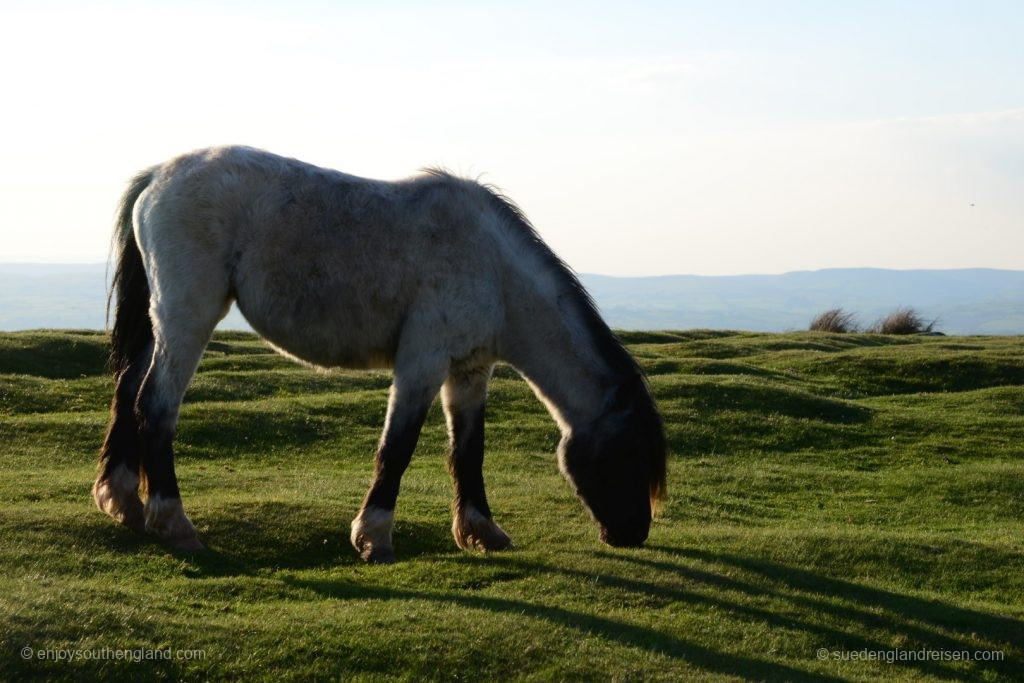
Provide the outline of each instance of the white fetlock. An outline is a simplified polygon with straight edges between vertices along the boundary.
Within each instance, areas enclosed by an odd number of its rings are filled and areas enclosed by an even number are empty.
[[[149,497],[145,505],[145,530],[159,537],[173,547],[184,550],[198,550],[203,549],[194,526],[185,513],[180,498],[172,498],[166,499],[158,495]]]
[[[138,474],[128,469],[125,465],[121,464],[112,469],[107,475],[99,477],[95,482],[92,491],[94,502],[101,511],[107,514],[120,523],[138,530],[142,530],[144,523],[142,503],[138,495],[139,479]]]
[[[370,506],[360,511],[359,515],[352,521],[350,539],[353,546],[358,552],[364,561],[378,563],[392,563],[395,559],[392,544],[392,535],[394,524],[394,511],[376,507]]]
[[[452,532],[458,546],[464,550],[495,551],[511,549],[514,547],[510,537],[492,520],[481,513],[471,504],[467,504],[460,510],[456,510],[452,526]]]

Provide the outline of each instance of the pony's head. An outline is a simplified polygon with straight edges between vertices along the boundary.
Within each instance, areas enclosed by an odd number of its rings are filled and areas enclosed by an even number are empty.
[[[562,471],[600,528],[600,540],[614,546],[639,546],[646,540],[656,502],[665,494],[666,449],[663,425],[643,376],[637,373],[615,386],[603,412],[588,428],[575,430],[561,441],[559,448],[559,461]]]

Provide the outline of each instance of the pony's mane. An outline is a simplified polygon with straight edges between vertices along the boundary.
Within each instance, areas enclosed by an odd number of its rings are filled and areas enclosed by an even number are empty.
[[[616,380],[636,388],[632,393],[631,406],[651,441],[649,452],[651,470],[650,477],[650,490],[652,505],[666,495],[666,447],[663,422],[655,406],[647,379],[640,366],[603,319],[596,304],[573,269],[567,264],[543,241],[538,232],[521,208],[494,185],[461,178],[442,168],[430,167],[421,170],[429,175],[441,179],[471,185],[484,191],[490,206],[494,209],[508,229],[517,231],[524,245],[558,280],[562,290],[571,294],[588,333],[595,345],[600,356],[609,366]]]
[[[595,344],[601,357],[606,361],[616,378],[623,379],[643,374],[635,359],[630,355],[602,318],[596,304],[575,273],[542,239],[536,229],[519,206],[494,185],[461,178],[443,168],[429,167],[422,170],[428,175],[443,179],[473,186],[484,190],[490,204],[508,228],[517,232],[526,248],[535,257],[556,277],[563,291],[569,292],[577,306],[587,331]]]

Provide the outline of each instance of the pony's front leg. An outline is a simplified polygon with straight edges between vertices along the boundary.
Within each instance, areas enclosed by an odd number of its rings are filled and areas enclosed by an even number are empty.
[[[374,479],[357,516],[351,524],[351,542],[364,561],[377,563],[391,563],[395,561],[392,539],[395,506],[402,476],[410,461],[427,413],[447,370],[446,363],[410,359],[409,363],[396,362],[395,376],[390,392],[387,416],[377,452]]]
[[[486,496],[482,471],[484,455],[484,421],[486,392],[492,369],[491,365],[466,368],[454,368],[442,388],[442,400],[446,416],[450,440],[449,467],[455,487],[452,532],[458,546],[463,549],[475,549],[485,551],[505,550],[512,547],[511,539],[493,520]]]

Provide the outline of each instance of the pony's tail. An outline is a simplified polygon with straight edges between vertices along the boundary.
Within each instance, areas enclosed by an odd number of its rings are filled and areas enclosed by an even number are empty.
[[[117,264],[110,286],[107,303],[107,318],[109,322],[111,303],[114,303],[114,322],[111,335],[112,347],[108,365],[115,376],[120,376],[153,339],[152,323],[149,315],[150,291],[141,255],[133,230],[133,209],[140,195],[152,182],[156,169],[152,168],[138,174],[130,183],[119,204],[111,247],[111,260]]]

